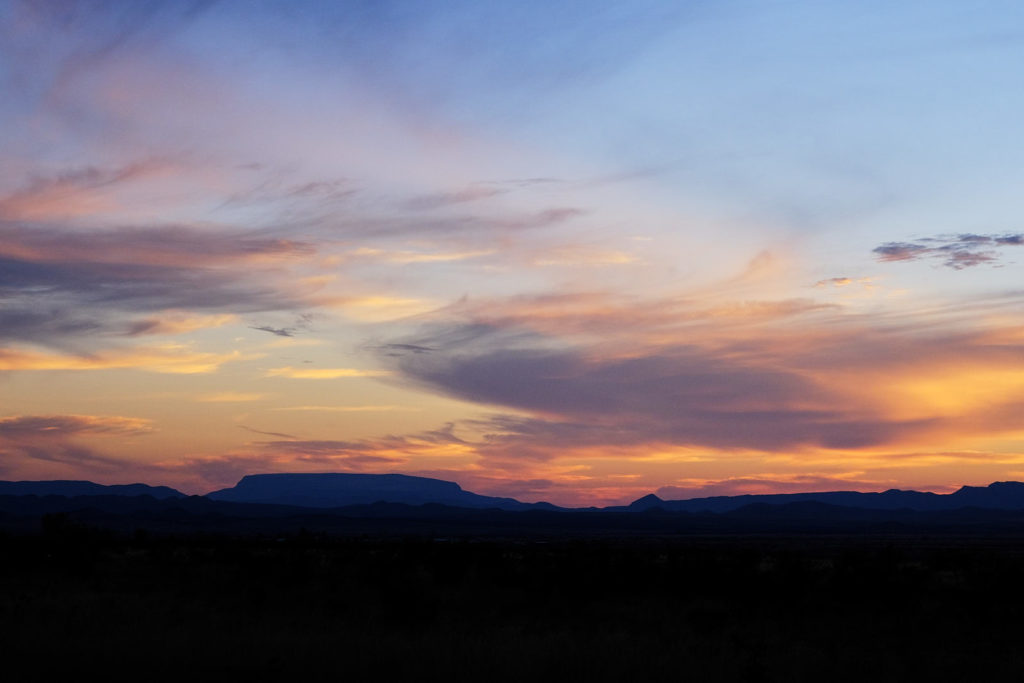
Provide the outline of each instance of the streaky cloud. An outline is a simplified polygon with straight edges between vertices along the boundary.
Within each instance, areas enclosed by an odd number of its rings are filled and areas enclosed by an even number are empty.
[[[872,249],[878,261],[885,262],[914,261],[924,259],[940,259],[943,266],[956,270],[961,270],[987,264],[995,266],[1001,264],[1002,256],[995,250],[1001,247],[1024,245],[1024,234],[987,235],[967,233],[924,238],[911,242],[888,242]]]
[[[114,416],[70,415],[20,415],[0,418],[0,437],[10,439],[55,439],[81,434],[132,435],[150,434],[154,430],[151,421],[146,419]]]

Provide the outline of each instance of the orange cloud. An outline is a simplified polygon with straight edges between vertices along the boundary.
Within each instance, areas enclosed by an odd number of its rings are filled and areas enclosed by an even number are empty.
[[[841,307],[809,300],[710,302],[679,297],[645,301],[592,293],[465,301],[431,315],[420,333],[380,346],[382,361],[393,363],[399,377],[459,399],[516,411],[489,426],[490,438],[479,450],[490,466],[499,460],[548,460],[576,447],[611,450],[623,446],[680,446],[792,453],[801,458],[817,452],[961,451],[984,446],[994,439],[1024,439],[1016,418],[1024,404],[1024,344],[1015,320],[979,317],[976,311],[1004,304],[982,302],[971,310],[904,311],[900,318],[850,313]]]
[[[218,392],[220,393],[209,394],[198,396],[195,400],[199,402],[225,403],[240,402],[252,402],[264,400],[267,396],[266,394],[256,393],[232,392]]]
[[[25,188],[0,199],[0,218],[13,221],[41,221],[63,219],[112,212],[121,207],[114,192],[119,186],[164,173],[169,167],[166,161],[148,160],[115,169],[101,169],[93,167],[78,168],[49,178],[34,178]]]
[[[351,368],[295,368],[289,366],[267,370],[266,377],[284,377],[296,379],[329,379],[363,377],[378,377],[392,375],[392,371],[380,370],[367,370]]]
[[[634,254],[616,250],[582,246],[565,246],[546,250],[532,260],[533,264],[539,266],[597,266],[637,264],[642,260]]]
[[[74,355],[0,347],[0,371],[85,370],[97,370],[131,368],[160,373],[187,374],[214,373],[223,363],[259,357],[254,355],[244,355],[237,351],[223,354],[193,351],[188,346],[168,344],[161,346],[98,351],[88,355]]]
[[[188,226],[160,226],[103,230],[70,230],[33,228],[12,224],[0,227],[0,256],[36,263],[97,264],[130,264],[134,266],[176,266],[194,268],[198,266],[242,262],[270,262],[310,257],[314,252],[313,247],[307,243],[240,232]]]
[[[280,408],[275,408],[276,411],[300,411],[323,412],[379,412],[402,411],[416,411],[421,409],[389,405],[363,405],[341,406],[332,406],[302,405],[300,406],[292,406]]]
[[[143,335],[166,335],[181,334],[203,329],[219,327],[238,321],[238,316],[231,314],[197,315],[181,311],[165,311],[156,316],[137,321],[131,325],[131,334],[136,336]]]
[[[114,458],[78,443],[83,437],[128,438],[147,435],[154,431],[151,421],[145,419],[118,416],[70,415],[19,415],[0,418],[0,473],[9,478],[49,478],[92,477],[98,474],[105,476],[124,476],[125,472],[136,468],[133,463]]]
[[[69,415],[21,415],[0,418],[0,438],[16,440],[35,439],[59,439],[82,434],[93,434],[113,436],[133,436],[151,433],[153,428],[150,420],[139,418],[115,416]]]
[[[370,295],[366,296],[323,296],[315,297],[311,300],[319,306],[339,309],[348,317],[359,321],[378,322],[398,319],[428,312],[437,308],[439,304],[428,300],[406,297],[379,295]]]
[[[491,249],[451,252],[392,251],[363,247],[350,252],[348,256],[369,260],[398,264],[433,263],[460,261],[477,258],[494,254],[495,250]]]

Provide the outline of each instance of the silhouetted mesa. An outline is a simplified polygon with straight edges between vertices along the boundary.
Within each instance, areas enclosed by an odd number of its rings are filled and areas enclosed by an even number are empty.
[[[224,489],[207,494],[208,498],[221,501],[291,505],[307,507],[328,508],[384,502],[420,505],[431,503],[466,508],[496,508],[504,510],[525,510],[535,508],[557,509],[548,503],[528,504],[509,498],[484,496],[463,490],[457,483],[437,479],[396,474],[319,473],[247,474],[232,488]]]

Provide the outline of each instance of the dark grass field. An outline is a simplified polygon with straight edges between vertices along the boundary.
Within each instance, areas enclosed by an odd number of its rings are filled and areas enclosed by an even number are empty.
[[[300,534],[280,538],[123,535],[58,525],[39,535],[0,537],[0,634],[9,680],[79,680],[97,675],[112,680],[416,680],[483,681],[574,680],[771,681],[901,681],[924,678],[943,681],[1019,681],[1024,671],[1024,543],[1021,539],[810,537],[711,537],[619,539],[509,539],[345,538]]]

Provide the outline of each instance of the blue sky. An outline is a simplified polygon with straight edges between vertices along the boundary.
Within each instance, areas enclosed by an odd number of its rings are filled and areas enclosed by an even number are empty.
[[[1013,418],[1024,401],[1020,307],[1021,62],[1023,9],[1011,2],[794,2],[636,3],[0,2],[0,236],[0,477],[162,481],[201,492],[253,471],[399,471],[451,478],[477,491],[564,502],[622,501],[664,485],[691,492],[908,486],[946,488],[1024,476],[1024,448]]]

